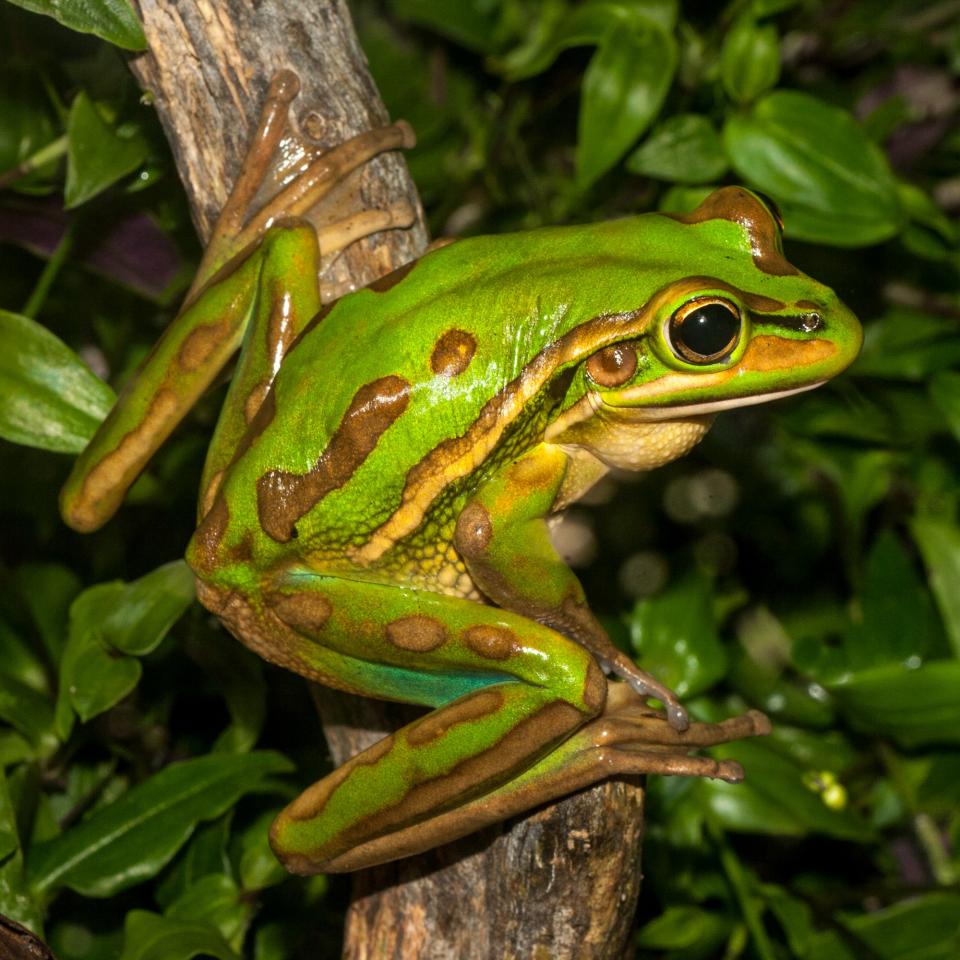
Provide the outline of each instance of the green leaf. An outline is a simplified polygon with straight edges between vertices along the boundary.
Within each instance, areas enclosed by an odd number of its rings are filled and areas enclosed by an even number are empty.
[[[779,37],[776,27],[771,24],[759,25],[747,16],[737,20],[725,36],[720,55],[720,77],[725,90],[732,100],[740,104],[749,103],[776,85],[780,74],[780,60]]]
[[[627,169],[634,173],[678,183],[697,184],[717,180],[725,174],[728,164],[720,136],[708,118],[697,114],[676,114],[658,125],[639,148],[630,155],[626,162]]]
[[[658,114],[671,84],[677,61],[676,43],[672,35],[651,27],[644,27],[633,31],[614,29],[609,32],[592,58],[584,76],[579,117],[576,158],[577,180],[581,188],[590,185],[617,162]]]
[[[704,575],[694,574],[676,582],[660,595],[638,601],[628,621],[634,648],[643,667],[683,698],[688,698],[706,690],[725,675],[727,660],[712,616],[710,582]]]
[[[80,579],[74,572],[61,564],[49,563],[24,564],[15,571],[15,579],[24,602],[27,607],[44,643],[47,654],[51,661],[58,663],[66,640],[69,609],[71,603],[81,589]]]
[[[243,832],[240,838],[239,874],[240,884],[244,891],[254,891],[263,889],[283,881],[288,875],[273,853],[269,843],[269,829],[280,809],[264,812]]]
[[[108,709],[129,693],[140,679],[141,667],[136,658],[152,652],[191,603],[194,596],[193,576],[183,561],[173,561],[128,584],[118,581],[96,585],[84,591],[71,605],[68,641],[62,657],[60,675],[60,695],[57,708],[58,731],[63,738],[70,731],[70,706],[84,722]]]
[[[391,6],[397,17],[429,28],[463,46],[480,53],[492,53],[500,47],[498,5],[481,0],[391,0]]]
[[[751,740],[716,748],[713,752],[720,757],[737,759],[745,767],[744,783],[733,785],[721,781],[705,780],[696,784],[721,825],[730,830],[785,836],[802,836],[809,832],[819,833],[838,838],[864,842],[871,839],[872,833],[868,825],[849,809],[833,809],[825,803],[821,795],[804,785],[804,774],[810,771],[800,759],[782,755],[776,744]]]
[[[106,646],[95,632],[87,632],[72,628],[61,664],[59,693],[56,708],[56,727],[58,738],[66,740],[72,728],[74,712],[84,723],[116,704],[131,692],[139,681],[142,671],[140,661],[133,657],[116,655]],[[110,599],[119,599],[119,591],[107,589],[112,585],[103,585],[104,589],[93,588],[81,596],[78,601],[96,599],[98,608],[108,605]],[[79,609],[86,611],[94,605],[85,601]]]
[[[196,956],[212,957],[218,960],[240,960],[239,955],[233,951],[214,926],[202,922],[172,919],[141,910],[131,910],[126,919],[124,945],[120,960],[190,960]]]
[[[130,50],[144,50],[147,46],[141,25],[128,0],[10,0],[10,2],[27,10],[52,17],[67,27],[78,32],[93,34],[117,46]]]
[[[842,920],[844,926],[867,945],[878,960],[954,960],[960,953],[960,894],[945,891],[926,894],[871,913],[845,916]]]
[[[917,518],[910,527],[921,551],[927,568],[930,585],[945,625],[955,657],[960,658],[960,528],[955,524],[932,518]]]
[[[56,143],[60,130],[50,103],[41,85],[36,82],[36,73],[27,63],[19,67],[15,61],[0,68],[0,174],[38,156],[44,156],[47,148]],[[57,158],[49,158],[26,176],[17,178],[9,187],[18,192],[44,194],[53,191],[59,164]]]
[[[691,186],[684,186],[676,185],[669,188],[661,197],[658,206],[659,211],[674,213],[690,213],[717,187],[715,185]]]
[[[6,777],[0,767],[0,914],[21,923],[39,935],[43,933],[41,912],[25,881],[21,846],[17,827],[15,810],[11,798]]]
[[[696,948],[699,956],[709,955],[711,944],[718,949],[730,933],[730,921],[717,914],[697,907],[686,905],[670,907],[663,914],[645,925],[637,934],[636,945],[645,949],[658,951]]]
[[[85,93],[79,92],[73,101],[67,123],[68,144],[66,181],[64,195],[66,209],[72,209],[89,200],[138,167],[146,158],[148,150],[146,142],[137,129],[122,132],[107,123],[96,106]]]
[[[199,921],[215,928],[233,949],[240,951],[244,934],[251,919],[254,901],[241,896],[241,892],[232,878],[224,874],[213,874],[202,878],[183,893],[164,913],[168,918],[183,921]]]
[[[122,591],[116,599],[109,601],[111,607],[98,610],[94,604],[93,615],[104,617],[98,624],[90,621],[90,612],[79,627],[97,631],[105,643],[120,652],[138,656],[142,656],[152,652],[193,601],[195,595],[194,576],[184,561],[178,560],[161,566],[135,581],[124,584],[120,582],[104,586],[122,586]]]
[[[59,339],[43,327],[27,317],[0,310],[0,394],[4,398],[0,408],[0,436],[12,442],[59,452],[77,453],[85,446],[115,401],[115,394]]]
[[[228,850],[233,814],[231,809],[223,816],[198,828],[189,842],[165,874],[155,891],[156,902],[165,910],[201,879],[212,874],[232,874],[232,866]]]
[[[904,182],[898,182],[898,191],[904,211],[910,218],[939,236],[946,244],[956,245],[958,238],[958,229],[950,219],[928,194],[915,185]]]
[[[569,10],[563,0],[549,0],[539,11],[527,41],[499,60],[497,65],[506,78],[513,81],[530,77],[546,70],[563,50],[578,46],[599,45],[613,28],[631,31],[646,27],[660,30],[670,35],[676,24],[678,6],[676,0],[590,0]]]
[[[835,246],[863,246],[892,237],[904,222],[895,179],[881,150],[867,138],[851,114],[805,93],[781,90],[762,98],[749,112],[730,116],[722,134],[734,170],[752,186],[769,194],[780,204],[789,236]]]
[[[866,577],[860,599],[862,618],[860,622],[852,624],[845,639],[846,670],[857,671],[893,663],[916,666],[933,651],[938,635],[938,625],[930,599],[909,557],[897,537],[885,530],[877,539],[867,559]]]
[[[960,339],[956,335],[956,323],[951,319],[904,307],[894,307],[866,326],[862,351],[852,369],[856,375],[890,379],[926,382],[931,374],[960,365]]]
[[[26,737],[42,757],[53,753],[58,745],[57,738],[54,733],[54,722],[53,706],[48,695],[43,694],[13,678],[0,673],[0,717]]]
[[[933,743],[960,744],[960,661],[934,661],[912,670],[897,666],[887,666],[851,674],[826,685],[855,727],[875,735],[892,737],[907,748]]]
[[[0,616],[0,648],[3,652],[3,656],[0,660],[0,674],[12,678],[29,687],[36,692],[45,693],[50,690],[44,662],[33,644],[23,638]]]
[[[811,907],[803,901],[793,896],[784,888],[771,884],[764,884],[761,889],[765,902],[776,917],[787,936],[788,944],[796,957],[811,957],[816,955],[808,952],[813,933],[813,913]]]
[[[258,752],[249,754],[217,754],[172,764],[120,796],[116,801],[95,811],[89,818],[50,841],[37,845],[31,853],[28,870],[32,890],[48,896],[63,885],[91,897],[107,897],[156,875],[167,864],[193,832],[199,822],[217,818],[245,794],[262,788],[266,777],[292,769],[289,760],[276,753]]]
[[[956,439],[960,442],[960,373],[944,370],[936,373],[931,380],[928,388],[931,399],[944,415]]]

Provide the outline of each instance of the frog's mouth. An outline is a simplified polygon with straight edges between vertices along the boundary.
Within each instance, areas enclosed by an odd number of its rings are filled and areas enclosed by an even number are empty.
[[[603,396],[594,394],[600,406],[615,409],[621,416],[629,411],[630,418],[645,421],[671,420],[704,415],[711,415],[730,409],[784,398],[808,391],[823,385],[828,380],[824,379],[797,387],[765,392],[759,392],[741,396],[718,400],[684,404],[672,404],[660,406],[641,406],[645,399],[649,402],[642,386]]]
[[[663,406],[640,406],[645,400],[649,404],[649,397],[641,386],[618,392],[602,395],[595,391],[589,391],[575,404],[550,424],[545,433],[545,440],[550,441],[560,438],[565,432],[591,419],[614,419],[622,424],[633,424],[686,420],[704,417],[711,418],[717,413],[730,409],[784,398],[814,389],[826,383],[826,379],[797,387],[765,392],[758,392],[732,398],[694,403],[668,405],[662,400]]]

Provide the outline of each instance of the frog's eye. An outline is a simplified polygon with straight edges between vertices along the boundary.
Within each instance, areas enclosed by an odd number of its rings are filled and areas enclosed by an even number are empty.
[[[715,298],[701,298],[688,303],[676,311],[669,324],[669,339],[671,347],[679,359],[695,364],[708,364],[720,361],[731,353],[739,341],[742,325],[740,310],[731,301]]]
[[[619,343],[605,347],[591,356],[586,363],[587,374],[597,384],[604,387],[618,387],[630,379],[636,371],[638,363],[636,349],[631,344]]]

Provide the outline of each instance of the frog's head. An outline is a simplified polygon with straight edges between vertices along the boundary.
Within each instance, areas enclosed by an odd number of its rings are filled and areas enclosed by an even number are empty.
[[[863,339],[859,322],[832,290],[801,273],[783,257],[779,214],[760,197],[742,188],[726,187],[713,192],[691,215],[658,219],[661,246],[666,242],[673,261],[689,263],[689,274],[669,280],[645,304],[593,328],[595,342],[584,345],[576,395],[550,429],[549,438],[585,447],[609,464],[637,469],[653,467],[682,454],[702,436],[717,411],[791,395],[819,386],[846,368],[856,357]]]

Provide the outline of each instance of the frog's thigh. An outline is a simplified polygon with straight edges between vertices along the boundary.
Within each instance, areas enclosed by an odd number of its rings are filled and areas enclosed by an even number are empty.
[[[417,836],[416,849],[425,849],[474,829],[456,820],[455,809],[510,781],[602,709],[607,683],[592,657],[575,643],[516,614],[455,598],[386,586],[301,573],[285,577],[283,588],[265,596],[267,606],[299,639],[294,648],[307,674],[312,654],[333,650],[351,663],[348,685],[373,696],[429,703],[438,707],[348,762],[300,796],[278,817],[272,836],[273,848],[289,868],[298,872],[353,868],[411,853],[408,846],[392,848],[389,837],[396,832],[407,845],[411,829]],[[431,831],[430,822],[441,813],[451,813],[442,832]],[[377,855],[366,859],[362,847],[376,840]]]

